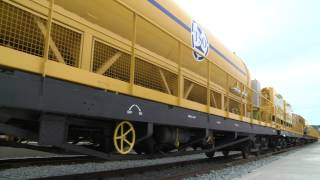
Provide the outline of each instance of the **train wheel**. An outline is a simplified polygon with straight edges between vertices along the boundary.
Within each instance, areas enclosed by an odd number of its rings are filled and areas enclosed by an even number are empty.
[[[215,151],[208,151],[210,152],[205,152],[205,155],[209,158],[213,158],[215,154]]]
[[[250,151],[250,147],[247,145],[246,145],[242,147],[241,151],[243,159],[247,159],[249,155]]]
[[[229,156],[229,152],[231,151],[228,150],[223,150],[222,152],[225,157]]]
[[[127,121],[123,121],[117,125],[114,131],[113,139],[114,145],[118,153],[123,154],[128,154],[133,148],[135,143],[136,137],[135,130],[133,126],[130,122]]]
[[[139,154],[145,153],[146,154],[151,154],[155,153],[155,149],[156,143],[155,141],[152,137],[140,143],[135,145],[135,151]]]

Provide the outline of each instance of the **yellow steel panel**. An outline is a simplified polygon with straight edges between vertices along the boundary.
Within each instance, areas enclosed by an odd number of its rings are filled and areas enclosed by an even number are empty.
[[[214,114],[220,116],[224,116],[224,113],[226,113],[222,110],[216,108],[210,107],[210,112],[208,113]]]
[[[92,65],[91,71],[96,73],[98,74],[102,74],[109,77],[127,82],[129,82],[130,78],[130,73],[131,55],[124,52],[111,46],[110,46],[103,42],[94,40],[93,45]],[[99,69],[102,69],[104,72],[99,73]],[[108,67],[103,67],[106,66]]]
[[[190,44],[191,40],[191,34],[187,31],[181,26],[175,22],[162,12],[146,1],[142,1],[120,0],[131,8],[139,12],[152,21],[157,23],[161,27],[165,29],[172,34],[178,38],[182,39],[186,44]],[[211,34],[207,32],[207,34],[209,41],[212,44],[235,64],[244,71],[246,72],[247,70],[244,64],[241,59],[237,57],[234,53],[228,50],[215,38]],[[220,56],[213,51],[209,51],[209,59],[216,60],[215,63],[218,63],[220,67],[226,70],[234,76],[241,79],[241,81],[246,82],[243,84],[249,85],[247,76],[243,76],[241,73],[237,73],[237,71]],[[186,14],[177,6],[173,2],[169,1],[158,1],[158,3],[172,13],[188,26],[191,27],[192,19]],[[159,44],[155,43],[153,48],[154,50]]]
[[[106,89],[118,92],[127,93],[129,92],[128,83],[123,82],[115,79],[109,78],[96,74],[80,69],[62,64],[54,61],[47,61],[47,74],[48,76],[57,78],[73,82],[103,89]],[[36,56],[30,55],[22,52],[16,51],[6,47],[0,46],[0,63],[1,65],[21,70],[35,73],[40,74],[42,73],[42,66],[43,58]],[[65,75],[68,74],[68,76]]]
[[[30,72],[34,72],[40,74],[42,73],[42,66],[43,58],[41,57],[35,56],[8,48],[3,46],[0,46],[0,63],[1,65],[26,71]]]
[[[72,67],[66,66],[60,63],[57,63],[53,61],[48,61],[47,75],[49,76],[58,78],[78,83],[96,87],[103,89],[110,90],[123,93],[128,93],[129,91],[128,87],[128,83],[111,78],[89,72],[88,71]],[[68,76],[67,77],[64,75],[68,74]]]
[[[178,70],[178,64],[175,63],[150,51],[149,50],[142,47],[138,45],[136,45],[136,56],[142,59],[148,60],[148,62],[156,65],[167,70],[177,74]]]
[[[162,72],[167,82],[168,87],[170,90],[169,92],[176,96],[177,94],[177,75],[159,67],[146,61],[139,58],[136,58],[135,67],[135,79],[134,83],[141,86],[152,89],[162,92],[168,93],[165,86],[164,87],[163,82],[160,71],[161,72]]]
[[[206,78],[202,77],[203,76],[198,75],[187,69],[183,68],[181,68],[183,77],[188,80],[192,81],[199,85],[204,86],[206,86],[207,82]]]
[[[87,70],[89,71],[91,67],[92,54],[93,42],[93,35],[91,33],[87,32],[85,32],[83,38],[84,36],[83,40],[82,59],[80,67],[82,69]]]
[[[196,110],[202,112],[206,112],[207,110],[207,106],[196,102],[185,99],[182,99],[181,102],[181,106],[186,108]]]
[[[227,110],[224,114],[237,120],[242,119],[247,122],[251,121],[255,124],[278,127],[293,132],[303,132],[304,124],[293,122],[290,114],[286,112],[286,104],[283,112],[274,110],[273,105],[275,92],[271,88],[269,94],[272,98],[268,100],[262,98],[264,105],[257,113],[264,114],[263,121],[252,119],[253,108],[250,103],[252,96],[252,92],[246,100],[229,91],[236,84],[240,84],[241,93],[243,84],[248,85],[247,90],[251,92],[249,82],[249,73],[245,65],[237,56],[228,50],[212,36],[208,34],[208,38],[212,45],[234,64],[247,73],[247,75],[242,75],[214,51],[210,51],[208,58],[212,67],[208,67],[208,59],[200,63],[192,59],[191,35],[171,19],[146,1],[136,1],[122,0],[120,4],[116,1],[110,1],[98,0],[94,3],[77,0],[73,2],[61,0],[55,0],[57,3],[53,11],[52,38],[56,47],[51,47],[49,58],[53,60],[63,59],[55,56],[60,53],[68,66],[52,61],[48,61],[47,66],[49,76],[77,83],[99,88],[129,94],[129,80],[130,76],[135,97],[136,96],[173,105],[179,104],[178,97],[181,97],[181,105],[187,108],[219,115],[225,111],[210,107],[210,100],[211,92],[221,93],[221,106]],[[0,47],[0,61],[2,65],[30,72],[41,74],[41,68],[43,53],[41,49],[43,42],[43,36],[40,29],[36,26],[28,26],[29,21],[22,21],[21,14],[28,19],[34,19],[35,16],[39,17],[44,25],[48,12],[49,2],[40,0],[25,1],[21,0],[14,0],[18,5],[16,9],[9,11],[7,7],[2,8],[0,14],[1,21],[5,27],[5,36],[9,41]],[[159,1],[160,5],[168,9],[185,24],[190,27],[191,19],[170,1]],[[22,39],[16,39],[16,29],[20,24],[24,28],[21,35],[32,39],[23,39],[22,48],[13,46],[15,42]],[[184,87],[188,85],[188,80],[196,85],[190,92],[193,101],[182,99]],[[288,117],[287,127],[277,124],[269,124],[272,113],[281,120],[281,116]],[[115,51],[124,53],[125,58],[120,57],[116,62],[108,61],[107,57],[112,57]],[[103,76],[95,73],[103,65],[108,65],[108,70]],[[104,50],[98,52],[98,47],[93,44],[98,41],[104,44]],[[15,12],[18,16],[14,16],[18,21],[9,22],[5,15],[13,16]],[[139,66],[134,65],[136,60],[147,62]],[[131,76],[127,73],[127,65],[131,66]],[[127,63],[127,58],[132,59],[133,63]],[[236,114],[233,109],[239,109],[240,113]],[[137,45],[135,38],[135,31],[137,31]],[[173,96],[167,94],[162,92],[172,92]],[[135,78],[135,71],[137,69],[138,78]],[[137,19],[137,28],[133,25]],[[239,117],[239,115],[247,115],[247,117]],[[33,46],[25,45],[30,42]],[[158,87],[157,83],[165,87]],[[9,48],[14,48],[20,51],[16,51]],[[132,84],[137,82],[140,86]],[[152,69],[158,69],[152,73]],[[241,104],[247,104],[244,108]]]
[[[243,120],[245,122],[250,123],[251,122],[250,118],[246,117],[243,117],[242,121]]]
[[[229,113],[229,118],[233,119],[240,120],[240,115],[232,113]]]
[[[177,105],[177,97],[164,93],[162,93],[158,91],[154,90],[139,86],[135,85],[133,87],[133,95],[136,96],[147,99],[149,99],[164,103],[172,105]]]

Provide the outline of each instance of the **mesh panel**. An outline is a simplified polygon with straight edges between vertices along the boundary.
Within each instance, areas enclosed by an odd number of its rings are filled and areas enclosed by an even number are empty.
[[[165,82],[166,80],[169,89],[172,95],[177,95],[177,75],[147,62],[142,60],[138,58],[136,58],[135,67],[135,84],[138,85],[156,90],[169,94],[166,87]],[[161,73],[163,73],[164,79],[161,75]]]
[[[167,82],[169,88],[172,94],[173,95],[177,96],[178,90],[178,76],[175,74],[171,72],[167,71],[163,69],[161,69]],[[162,80],[162,87],[165,88],[164,83]]]
[[[44,54],[44,36],[36,22],[38,18],[41,25],[42,24],[45,28],[46,24],[46,20],[40,18],[26,11],[20,9],[14,6],[4,2],[0,0],[0,45],[12,48],[21,51],[34,55],[42,57]],[[51,35],[54,42],[62,56],[66,64],[73,66],[78,66],[78,63],[80,54],[81,38],[81,34],[68,29],[54,23],[53,22]],[[55,60],[57,59],[52,51],[50,46],[49,59]]]
[[[236,79],[232,78],[234,77],[229,76],[228,83],[228,85],[229,89],[228,87],[229,92],[233,93],[231,94],[239,95],[240,91],[241,91],[240,88],[240,86]],[[239,91],[239,92],[235,92],[231,90],[233,88],[237,88]]]
[[[113,78],[128,82],[129,82],[130,78],[130,64],[131,56],[128,54],[121,52],[118,50],[114,48],[97,41],[95,41],[94,45],[93,64],[92,68],[93,72],[97,72],[104,64],[111,60],[112,57],[116,56],[117,52],[121,56],[117,58],[116,59],[114,63],[112,63],[111,67],[107,69],[105,73],[103,75]]]
[[[210,106],[215,108],[222,109],[221,100],[221,94],[214,91],[210,91],[210,97],[211,95],[210,100]]]
[[[35,16],[30,13],[17,8],[0,0],[0,45],[12,48],[21,51],[34,55],[43,56],[43,52],[44,42],[43,36],[40,30],[37,26],[34,20]]]
[[[246,104],[242,104],[242,113],[241,111],[242,114],[241,115],[245,117],[247,116],[246,111]]]
[[[81,34],[78,33],[66,28],[53,23],[52,25],[51,36],[54,42],[62,56],[64,60],[65,64],[77,67],[78,65],[80,52],[81,40]],[[49,59],[51,59],[57,61],[57,59],[52,50],[50,50],[49,55]]]
[[[252,109],[251,104],[247,104],[245,105],[246,107],[246,117],[251,118],[252,118],[251,107]]]
[[[267,122],[271,122],[272,120],[272,113],[270,111],[262,109],[261,113],[262,115],[261,119],[263,120],[261,121]]]
[[[203,104],[207,104],[207,92],[206,88],[190,81],[185,79],[184,84],[184,96],[185,98],[187,91],[191,88],[189,87],[193,86],[193,89],[192,87],[190,93],[186,98],[186,99],[197,102]],[[191,85],[192,84],[194,85]]]
[[[239,102],[232,99],[230,99],[229,102],[229,112],[240,115],[240,103]]]
[[[248,92],[248,96],[247,101],[248,99],[247,110],[246,108],[247,112],[247,117],[252,118],[253,118],[253,115],[251,111],[253,111],[254,105],[253,101],[253,97],[254,91],[250,89],[246,88],[246,92]]]

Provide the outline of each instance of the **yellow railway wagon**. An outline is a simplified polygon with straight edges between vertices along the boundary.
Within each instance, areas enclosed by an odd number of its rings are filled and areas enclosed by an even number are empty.
[[[168,33],[163,32],[147,21],[143,18],[138,16],[136,20],[136,35],[135,39],[137,44],[161,56],[166,59],[172,61],[177,67],[179,63],[179,44],[178,39],[183,43],[181,48],[182,60],[182,66],[187,69],[197,74],[207,78],[207,74],[205,66],[207,66],[206,61],[197,61],[193,56],[190,47],[193,41],[193,36],[199,36],[199,43],[207,50],[206,57],[214,62],[221,68],[244,84],[250,87],[250,77],[249,72],[242,60],[225,48],[220,42],[193,20],[185,13],[172,1],[157,1],[153,0],[145,1],[140,1],[122,0],[122,4],[142,15],[147,19],[153,22],[167,31]],[[87,20],[92,22],[112,31],[129,40],[132,40],[132,30],[134,14],[127,9],[123,8],[120,4],[116,2],[99,0],[94,3],[87,1],[81,1],[81,3],[75,3],[72,1],[55,0],[57,4]],[[197,28],[204,31],[195,30]],[[100,5],[98,8],[96,4]],[[171,37],[169,33],[173,35]]]
[[[144,1],[116,0],[73,1],[59,0],[0,0],[0,80],[2,85],[0,91],[0,113],[1,117],[0,132],[13,136],[36,140],[45,145],[52,145],[84,153],[106,158],[105,154],[89,149],[77,147],[65,142],[79,142],[81,138],[90,139],[91,143],[107,152],[114,150],[122,154],[127,154],[135,147],[137,153],[150,153],[155,145],[163,145],[159,149],[166,151],[191,146],[208,150],[209,156],[218,149],[213,147],[215,143],[247,152],[250,141],[254,141],[252,149],[262,146],[277,146],[278,140],[284,141],[283,133],[289,138],[288,142],[292,142],[302,134],[293,128],[277,124],[272,119],[275,113],[269,109],[273,107],[273,101],[260,94],[258,89],[251,89],[250,73],[242,60],[226,48],[203,27],[191,18],[171,1],[149,0]],[[269,106],[253,105],[254,98]],[[268,144],[272,139],[277,139],[274,143]],[[230,149],[221,148],[226,152]],[[235,138],[230,141],[231,136]]]
[[[306,136],[311,139],[319,139],[319,131],[315,128],[313,126],[307,125],[306,128]]]
[[[297,133],[301,135],[305,134],[304,133],[305,124],[305,120],[302,116],[295,114],[293,114],[293,127],[296,132]]]
[[[27,56],[24,64],[12,62],[3,62],[4,65],[13,67],[108,90],[129,94],[170,104],[177,105],[205,112],[210,111],[224,116],[224,110],[228,110],[234,114],[248,117],[250,113],[244,104],[249,104],[247,100],[250,93],[250,75],[244,63],[235,55],[226,49],[214,38],[170,1],[162,1],[163,5],[156,1],[97,1],[93,3],[89,1],[61,1],[57,0],[52,16],[53,25],[52,30],[53,41],[49,42],[49,58],[56,62],[46,62],[46,66],[41,66],[43,60],[38,58],[44,54],[42,47],[44,42],[43,36],[45,32],[45,17],[49,5],[47,1],[14,1],[18,5],[33,8],[34,12],[27,14],[27,22],[5,22],[9,29],[3,25],[4,46],[18,46],[14,48],[36,56]],[[21,40],[16,36],[18,32],[5,32],[24,26],[24,32],[20,34]],[[198,47],[192,47],[197,38],[201,46],[205,48],[207,52]],[[12,54],[7,48],[2,48],[4,55]],[[10,14],[23,12],[15,8]],[[11,8],[3,3],[4,8]],[[191,33],[192,25],[196,26]],[[80,71],[70,67],[78,67]],[[210,92],[208,92],[208,85],[210,85]],[[10,20],[3,17],[4,21]],[[30,42],[23,42],[30,39]],[[175,15],[170,13],[175,11]],[[66,72],[70,76],[65,76]]]

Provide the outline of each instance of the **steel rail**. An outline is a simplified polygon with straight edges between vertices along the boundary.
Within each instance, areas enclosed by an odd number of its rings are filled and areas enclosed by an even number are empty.
[[[69,174],[67,175],[60,175],[48,177],[38,178],[33,179],[39,180],[43,179],[54,180],[60,180],[69,179],[73,180],[92,179],[99,179],[115,177],[120,177],[124,179],[129,178],[133,175],[143,174],[152,171],[157,171],[166,170],[172,168],[181,167],[185,167],[197,164],[203,164],[203,168],[201,170],[189,171],[183,171],[179,174],[175,174],[169,175],[164,176],[163,179],[182,179],[187,177],[191,177],[196,175],[209,173],[213,170],[220,170],[229,167],[233,166],[240,165],[258,160],[275,155],[281,154],[295,149],[300,148],[299,146],[297,147],[292,147],[278,151],[269,152],[270,150],[265,152],[265,153],[258,156],[250,156],[246,159],[239,158],[242,154],[236,154],[225,157],[224,156],[220,156],[212,158],[206,158],[190,160],[172,162],[168,163],[161,163],[153,165],[141,166],[123,169],[119,169],[102,171],[94,172]],[[210,163],[210,165],[207,164]]]
[[[241,156],[241,154],[235,154],[227,157],[220,156],[213,158],[203,158],[190,160],[176,161],[168,163],[162,163],[151,165],[134,167],[130,168],[122,169],[118,169],[103,171],[84,173],[79,173],[64,175],[53,176],[49,177],[39,178],[35,178],[33,179],[39,180],[44,179],[51,180],[72,179],[70,180],[91,179],[100,179],[114,177],[127,177],[134,174],[137,174],[151,171],[167,169],[175,167],[180,167],[198,163],[204,163],[213,161],[218,162],[222,162],[227,161],[231,159],[236,158]]]
[[[104,160],[94,157],[87,156],[85,155],[73,155],[71,156],[60,156],[40,157],[32,157],[12,158],[0,159],[0,170],[23,167],[34,166],[54,165],[77,164],[85,163],[90,162],[100,162]]]

